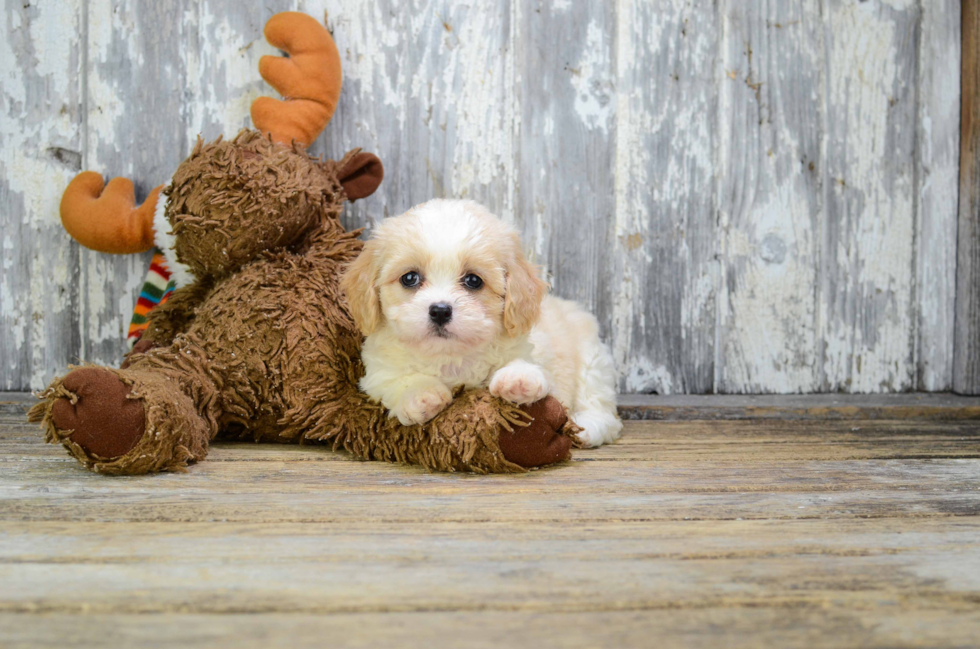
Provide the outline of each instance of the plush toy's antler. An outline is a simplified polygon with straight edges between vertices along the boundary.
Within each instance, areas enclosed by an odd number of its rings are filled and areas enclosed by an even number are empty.
[[[153,218],[161,186],[152,190],[142,205],[136,206],[133,182],[124,178],[115,178],[106,186],[100,174],[88,171],[80,174],[71,181],[62,198],[60,209],[62,222],[65,228],[74,239],[86,247],[103,252],[122,254],[143,252],[152,248],[154,239]]]
[[[274,15],[263,30],[270,44],[287,52],[290,58],[263,56],[258,64],[261,76],[283,95],[283,101],[263,96],[252,103],[251,112],[255,128],[272,136],[275,141],[291,145],[293,140],[309,146],[329,121],[337,105],[342,81],[340,57],[333,39],[322,24],[304,13],[287,12]],[[136,207],[133,183],[126,178],[115,178],[105,185],[101,176],[93,172],[83,172],[71,181],[62,198],[61,216],[64,227],[74,239],[86,247],[102,252],[128,254],[150,250],[154,244],[154,216],[162,186],[152,190],[142,205]]]
[[[294,140],[308,146],[313,142],[332,117],[339,98],[342,80],[340,56],[334,41],[323,25],[308,15],[296,12],[285,12],[274,15],[265,26],[264,34],[270,44],[288,53],[290,58],[263,56],[259,63],[260,75],[284,97],[282,101],[267,97],[256,98],[251,107],[253,125],[261,132],[271,134],[275,141],[290,145]]]

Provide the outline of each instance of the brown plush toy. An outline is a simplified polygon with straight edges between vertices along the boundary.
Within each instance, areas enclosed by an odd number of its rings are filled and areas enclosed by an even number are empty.
[[[325,442],[365,459],[404,462],[447,471],[510,472],[567,460],[576,430],[552,397],[520,410],[480,390],[461,393],[449,407],[425,426],[404,427],[359,391],[361,337],[352,321],[338,284],[341,272],[360,252],[359,232],[345,232],[338,220],[344,202],[371,195],[382,181],[382,165],[374,155],[353,150],[337,162],[314,159],[304,151],[331,118],[341,88],[340,58],[332,39],[320,23],[300,13],[274,15],[264,30],[269,43],[289,53],[289,58],[263,57],[259,71],[287,100],[259,99],[251,107],[256,130],[243,130],[231,141],[200,142],[165,187],[154,189],[141,207],[135,205],[132,182],[117,178],[104,187],[100,176],[88,171],[75,178],[64,193],[61,216],[67,230],[82,244],[105,252],[128,253],[161,247],[180,286],[165,303],[150,312],[148,329],[120,370],[86,365],[53,382],[29,417],[44,424],[48,442],[61,443],[85,466],[108,475],[180,470],[206,456],[210,442],[219,437],[275,442]]]

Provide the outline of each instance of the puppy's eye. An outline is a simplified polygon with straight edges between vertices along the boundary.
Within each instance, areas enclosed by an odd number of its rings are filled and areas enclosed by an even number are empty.
[[[418,286],[421,282],[421,278],[419,274],[415,271],[411,271],[404,274],[400,279],[400,283],[406,288],[413,288]]]
[[[473,290],[477,290],[481,288],[484,283],[482,279],[478,276],[472,273],[466,275],[463,279],[463,285],[467,288]]]

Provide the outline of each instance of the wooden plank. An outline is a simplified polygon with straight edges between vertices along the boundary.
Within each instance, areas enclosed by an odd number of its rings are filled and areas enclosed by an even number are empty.
[[[831,0],[823,9],[828,52],[826,77],[825,154],[822,165],[824,213],[821,231],[818,330],[822,348],[819,359],[822,391],[873,392],[904,391],[915,386],[913,311],[915,203],[914,164],[915,140],[918,3],[904,2],[870,3],[847,0]]]
[[[354,146],[378,153],[386,168],[385,180],[377,194],[348,208],[344,221],[348,227],[360,227],[387,216],[394,216],[423,201],[437,197],[471,198],[484,203],[499,216],[514,221],[517,183],[516,138],[520,123],[516,89],[520,66],[514,57],[518,4],[501,1],[462,4],[439,0],[405,3],[383,0],[371,4],[353,0],[334,2],[317,1],[305,3],[303,10],[317,16],[329,7],[328,21],[342,55],[346,83],[334,121],[313,151],[336,159]]]
[[[791,461],[745,467],[735,462],[691,464],[690,454],[674,464],[655,461],[629,461],[614,468],[603,462],[580,462],[519,477],[429,474],[415,468],[375,463],[341,462],[204,462],[183,475],[161,475],[114,481],[89,473],[69,463],[29,459],[4,463],[0,483],[0,520],[142,521],[333,522],[468,522],[494,520],[521,524],[539,520],[579,524],[626,520],[687,520],[919,517],[971,516],[980,514],[980,494],[975,489],[978,468],[974,460],[890,461]]]
[[[860,420],[877,419],[933,421],[952,420],[971,420],[980,418],[980,402],[974,398],[947,394],[908,393],[904,394],[853,395],[839,394],[785,395],[681,395],[661,396],[639,395],[619,395],[619,415],[626,420],[660,420],[796,419],[829,420],[847,419]]]
[[[793,5],[754,2],[696,6],[682,0],[657,3],[452,3],[445,0],[418,0],[411,4],[313,0],[300,9],[327,18],[344,56],[347,84],[336,119],[313,150],[335,157],[358,145],[378,152],[388,165],[383,191],[348,210],[346,225],[361,225],[436,195],[474,197],[523,228],[528,245],[551,270],[557,292],[581,300],[598,313],[621,368],[621,388],[630,392],[865,391],[948,388],[954,355],[965,378],[971,368],[971,244],[960,245],[959,353],[953,354],[951,335],[956,151],[956,68],[960,50],[956,0],[872,3],[835,0],[819,11],[811,0]],[[81,166],[136,179],[139,194],[167,179],[199,132],[209,139],[247,125],[248,104],[269,88],[254,74],[258,57],[271,51],[260,37],[263,22],[275,11],[294,7],[285,0],[229,5],[212,0],[152,3],[73,0],[54,9],[10,1],[4,25],[12,33],[3,52],[11,76],[4,85],[3,148],[21,153],[1,170],[5,230],[0,361],[3,389],[40,388],[71,359],[116,363],[132,304],[145,270],[145,257],[114,258],[76,250],[55,220],[57,189]],[[972,241],[971,201],[964,201],[960,241]],[[815,170],[796,162],[795,153],[815,161]],[[972,163],[964,165],[964,188],[970,185]]]
[[[253,446],[254,454],[244,445],[215,444],[213,458],[195,467],[190,476],[144,479],[158,494],[171,494],[184,483],[190,491],[211,484],[218,493],[232,493],[238,480],[241,492],[258,495],[269,489],[293,493],[317,484],[321,490],[343,490],[345,486],[369,488],[371,496],[392,491],[408,496],[417,493],[492,496],[520,493],[568,497],[583,492],[627,491],[634,494],[766,492],[777,493],[823,493],[847,490],[905,489],[913,484],[924,490],[942,484],[957,484],[970,480],[976,468],[961,458],[980,456],[980,435],[976,430],[919,437],[902,430],[857,430],[849,434],[839,433],[826,440],[808,443],[805,435],[795,438],[752,431],[701,430],[690,425],[649,424],[655,433],[636,437],[629,443],[579,453],[571,464],[516,479],[511,476],[457,476],[426,472],[415,467],[359,462],[323,447],[312,447],[298,451],[296,446]],[[119,488],[121,494],[147,487],[141,480],[111,486],[84,472],[66,473],[66,467],[35,454],[18,455],[13,449],[4,455],[6,477],[0,478],[0,491],[4,498],[19,499],[17,484],[30,485],[64,477],[66,489],[100,494]],[[825,430],[809,430],[813,437],[824,436]],[[690,473],[691,462],[699,468],[697,478]],[[557,475],[567,474],[570,483],[560,482]],[[945,458],[941,452],[952,450],[959,453]],[[608,465],[609,461],[621,462],[614,471]],[[930,458],[928,465],[916,462],[926,457]]]
[[[876,422],[872,425],[854,424],[843,430],[819,426],[793,424],[806,430],[806,436],[777,435],[767,426],[747,430],[720,425],[694,427],[676,422],[639,422],[627,426],[627,437],[617,444],[596,450],[580,450],[573,455],[573,462],[602,463],[617,461],[666,463],[696,462],[701,469],[742,463],[763,452],[772,462],[789,463],[788,472],[798,471],[802,463],[808,461],[959,459],[980,457],[980,431],[973,425],[908,426],[898,422]],[[357,462],[350,455],[321,446],[275,445],[217,442],[212,447],[206,462]],[[71,464],[75,462],[59,445],[43,445],[35,428],[25,426],[20,428],[6,427],[0,435],[5,453],[0,462],[44,461]],[[609,468],[597,468],[595,473],[600,474]]]
[[[150,189],[167,181],[190,147],[180,117],[185,107],[183,91],[187,75],[180,54],[184,44],[182,33],[189,2],[143,3],[132,0],[90,0],[87,5],[86,85],[85,101],[86,141],[82,167],[103,174],[107,179],[120,176],[133,180],[140,202]],[[81,357],[84,361],[118,366],[126,349],[124,340],[132,310],[149,264],[149,254],[113,256],[83,249],[81,253],[80,312],[79,325],[82,341]]]
[[[182,119],[177,120],[176,128],[183,129],[181,134],[182,144],[177,154],[178,163],[188,155],[198,135],[209,141],[221,136],[232,137],[241,129],[252,127],[249,111],[252,101],[262,95],[279,96],[258,74],[258,62],[262,55],[281,55],[263,38],[263,29],[267,20],[280,11],[295,10],[294,5],[286,0],[271,0],[259,3],[228,3],[217,0],[196,0],[187,3],[177,37],[181,40],[181,50],[177,53],[183,73]],[[307,13],[321,18],[323,12],[312,9]],[[165,59],[174,55],[168,52],[159,54]],[[168,174],[174,170],[163,170]]]
[[[618,395],[619,415],[627,420],[736,420],[740,419],[835,420],[841,419],[860,420],[875,419],[890,420],[941,421],[974,420],[980,418],[980,399],[945,393],[908,393],[902,394],[853,395],[843,394],[781,395]],[[27,410],[38,401],[29,393],[0,393],[0,425],[25,424]]]
[[[775,646],[796,649],[836,648],[845,645],[875,648],[957,646],[972,646],[980,616],[974,609],[916,609],[913,614],[897,605],[880,611],[829,604],[799,608],[774,602],[770,606],[562,613],[516,612],[443,612],[377,613],[329,616],[296,614],[146,615],[30,615],[0,614],[0,641],[11,647],[65,647],[66,638],[72,638],[71,646],[97,648],[137,643],[141,648],[234,646],[244,649],[265,649],[270,646],[322,647],[328,637],[331,647],[395,646],[413,649],[444,645],[450,637],[454,646],[479,648],[560,646],[572,649],[597,647],[645,647],[655,638],[658,647],[711,648],[723,643],[728,648]]]
[[[0,595],[1,612],[48,613],[301,613],[338,614],[409,611],[551,611],[684,610],[721,607],[853,605],[867,608],[869,595],[882,599],[898,596],[911,608],[975,608],[971,600],[980,590],[980,572],[963,570],[980,556],[976,520],[953,523],[938,521],[856,521],[735,522],[615,523],[598,528],[534,525],[515,528],[500,524],[371,526],[191,524],[13,524],[5,527],[0,573],[8,587]]]
[[[519,204],[514,217],[522,228],[525,242],[535,262],[542,265],[550,279],[554,294],[578,301],[593,313],[609,313],[612,305],[599,281],[605,276],[609,250],[622,250],[612,231],[615,208],[616,16],[615,3],[545,3],[527,0],[521,4],[516,58],[525,62],[520,74],[520,153]]]
[[[732,0],[720,3],[723,75],[719,95],[719,232],[722,261],[716,391],[727,393],[810,392],[819,389],[816,291],[818,246],[823,207],[821,198],[824,103],[818,100],[826,76],[825,29],[821,20],[822,4],[814,0],[795,3]]]
[[[803,447],[808,450],[781,459],[809,460],[842,459],[834,448],[842,446],[854,454],[851,459],[912,458],[922,456],[943,457],[943,453],[953,453],[956,458],[979,453],[980,427],[974,420],[856,419],[804,419],[767,417],[722,419],[709,417],[690,419],[683,417],[625,421],[623,437],[615,443],[598,449],[578,450],[574,457],[581,460],[593,461],[606,458],[624,448],[636,453],[635,446],[656,444],[665,448],[676,447],[687,449],[696,444],[717,446],[717,457],[710,448],[704,447],[705,460],[740,462],[753,459],[758,449],[739,451],[748,444],[766,444],[776,447]],[[348,457],[316,444],[261,444],[217,440],[207,461],[291,460],[298,461]],[[0,414],[0,448],[5,455],[26,453],[33,457],[63,454],[60,445],[44,445],[37,426],[16,415]],[[655,460],[664,458],[639,456],[636,460]],[[775,456],[767,455],[766,460],[776,460]]]
[[[962,12],[961,143],[957,259],[954,367],[954,391],[964,394],[980,394],[980,346],[977,325],[980,320],[980,163],[980,75],[980,3],[976,0],[962,0]]]
[[[3,253],[0,268],[0,390],[22,390],[40,387],[59,369],[78,357],[81,339],[73,327],[78,317],[79,301],[77,284],[78,250],[64,234],[58,214],[59,191],[79,169],[82,162],[83,132],[83,0],[54,3],[7,2],[0,18],[0,66],[3,80],[0,86],[0,173],[0,247]]]
[[[29,409],[37,400],[31,393],[25,392],[0,392],[0,416],[12,415],[18,419],[26,418],[26,414]]]
[[[857,559],[898,555],[917,555],[932,548],[939,554],[980,545],[980,520],[967,517],[952,519],[872,519],[862,520],[726,521],[723,525],[707,521],[621,522],[592,527],[535,523],[514,527],[502,522],[401,524],[382,529],[366,521],[342,526],[315,523],[247,524],[214,521],[198,522],[9,522],[4,526],[5,542],[0,548],[0,562],[7,567],[23,563],[45,564],[72,563],[127,565],[145,563],[190,565],[227,559],[230,565],[263,562],[338,564],[352,561],[393,563],[411,557],[457,562],[472,559],[530,561],[544,557],[597,563],[606,559],[676,561],[781,560],[792,557],[826,556]],[[977,575],[966,575],[971,582],[980,579]],[[234,542],[247,537],[253,543]],[[186,550],[197,543],[197,552]]]
[[[651,3],[626,0],[617,4],[616,178],[615,238],[604,263],[610,278],[600,284],[612,304],[598,315],[612,338],[614,357],[621,374],[620,391],[663,394],[713,392],[717,274],[714,231],[715,209],[713,197],[716,170],[713,158],[716,136],[712,122],[717,110],[715,67],[719,35],[716,12],[711,3],[694,3],[678,0]]]
[[[505,641],[514,646],[646,646],[654,635],[661,646],[740,646],[970,646],[975,634],[980,581],[980,426],[971,421],[800,420],[630,421],[618,444],[577,454],[578,462],[512,477],[434,474],[416,468],[354,461],[327,448],[217,443],[209,460],[182,474],[113,479],[88,473],[54,446],[44,446],[17,412],[0,412],[0,602],[0,646],[50,646],[97,641],[102,645],[177,643],[188,646],[306,644],[428,646],[453,638],[488,647]],[[858,459],[903,453],[973,452],[975,459]]]
[[[961,0],[930,0],[921,4],[918,52],[915,174],[916,192],[916,248],[915,287],[917,390],[943,391],[952,389],[953,383],[956,270],[957,220],[959,176],[960,105],[955,99],[960,93],[961,59]]]
[[[980,455],[980,427],[976,424],[977,410],[968,398],[923,394],[924,404],[904,406],[892,396],[880,395],[875,397],[830,399],[814,397],[768,397],[753,399],[742,397],[692,397],[646,398],[625,424],[624,436],[618,443],[595,450],[575,452],[574,461],[603,462],[616,460],[736,463],[751,461],[761,452],[771,461],[787,462],[811,460],[829,461],[934,458],[972,458]],[[59,445],[43,445],[38,427],[25,421],[26,404],[14,401],[7,413],[0,406],[0,441],[3,451],[0,462],[43,459],[74,464]],[[215,442],[206,462],[350,462],[350,456],[315,445],[257,445],[253,443]]]

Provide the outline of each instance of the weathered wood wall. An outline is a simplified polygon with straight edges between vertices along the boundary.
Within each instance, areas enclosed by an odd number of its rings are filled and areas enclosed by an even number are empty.
[[[351,227],[394,214],[433,196],[471,196],[516,223],[559,294],[583,301],[598,314],[628,392],[770,392],[944,390],[952,387],[958,197],[961,27],[959,0],[684,0],[552,1],[342,0],[239,2],[212,0],[4,0],[0,28],[0,204],[3,258],[0,281],[0,389],[38,388],[71,361],[119,362],[127,319],[146,266],[145,257],[117,258],[81,250],[62,232],[57,215],[58,195],[79,168],[131,177],[143,191],[167,179],[198,133],[209,139],[245,127],[250,100],[269,91],[255,72],[258,57],[271,51],[261,38],[262,24],[275,11],[295,9],[326,17],[344,57],[346,84],[338,114],[314,149],[333,158],[358,145],[381,155],[388,173],[381,193],[352,207],[345,218]]]
[[[957,259],[957,286],[955,326],[953,386],[955,391],[967,394],[980,394],[980,338],[977,331],[977,324],[980,320],[980,96],[980,0],[962,0],[962,71],[960,196],[959,207]]]

